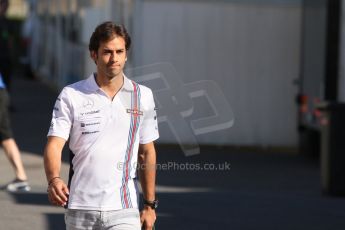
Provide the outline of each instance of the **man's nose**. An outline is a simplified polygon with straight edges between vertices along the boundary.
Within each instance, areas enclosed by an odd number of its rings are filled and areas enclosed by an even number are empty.
[[[111,53],[110,57],[110,61],[115,61],[115,57],[114,53]]]
[[[118,60],[118,54],[117,56],[115,52],[113,52],[110,57],[110,61],[117,62]]]

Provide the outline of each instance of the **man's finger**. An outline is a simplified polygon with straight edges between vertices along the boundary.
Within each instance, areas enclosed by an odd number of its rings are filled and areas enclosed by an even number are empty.
[[[143,225],[144,221],[144,219],[142,214],[141,212],[140,219],[141,225]]]
[[[68,187],[64,184],[62,189],[64,193],[64,194],[69,195],[69,191]]]
[[[67,197],[62,189],[56,189],[56,192],[59,197],[63,202],[67,202]]]
[[[63,201],[57,193],[56,189],[54,188],[51,189],[52,200],[53,200],[55,205],[63,205],[64,203]]]

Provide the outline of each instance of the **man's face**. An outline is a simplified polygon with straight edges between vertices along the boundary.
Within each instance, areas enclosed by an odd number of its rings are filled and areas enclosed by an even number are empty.
[[[101,42],[97,54],[94,52],[91,53],[91,55],[95,62],[96,62],[98,74],[102,75],[110,80],[117,76],[122,76],[123,72],[123,68],[124,68],[127,57],[125,46],[125,40],[121,37],[117,36],[109,41],[105,42]]]

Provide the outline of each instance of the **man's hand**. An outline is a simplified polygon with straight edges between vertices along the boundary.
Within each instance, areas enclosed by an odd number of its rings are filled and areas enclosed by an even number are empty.
[[[62,179],[58,178],[57,178],[49,185],[47,190],[48,194],[48,198],[50,202],[54,205],[59,206],[64,206],[67,204],[69,192],[68,188]]]
[[[143,210],[141,211],[140,215],[140,219],[142,227],[142,229],[148,230],[152,230],[153,227],[156,220],[156,215],[155,210],[148,206],[145,206]]]
[[[59,177],[61,165],[61,160],[62,150],[66,141],[65,139],[59,137],[53,136],[49,136],[47,142],[44,153],[44,164],[48,186],[47,193],[48,191],[48,198],[51,203],[58,206],[63,206],[67,203],[69,191],[66,185],[60,177]]]

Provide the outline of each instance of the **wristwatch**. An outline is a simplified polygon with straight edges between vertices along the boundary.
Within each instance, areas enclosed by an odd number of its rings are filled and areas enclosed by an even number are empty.
[[[158,200],[156,199],[152,201],[149,201],[144,199],[143,201],[144,205],[144,206],[148,206],[152,208],[152,209],[156,209],[158,206]]]

